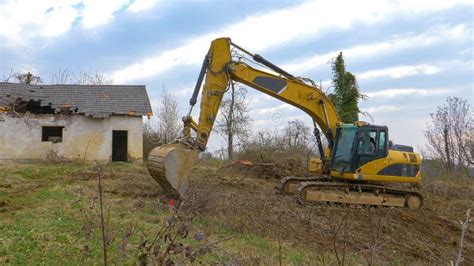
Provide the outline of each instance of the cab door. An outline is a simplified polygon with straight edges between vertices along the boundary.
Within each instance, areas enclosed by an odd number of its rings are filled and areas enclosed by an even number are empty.
[[[364,126],[359,129],[356,140],[355,146],[353,151],[354,153],[353,169],[354,171],[358,168],[370,162],[387,156],[388,142],[388,136],[386,127]]]

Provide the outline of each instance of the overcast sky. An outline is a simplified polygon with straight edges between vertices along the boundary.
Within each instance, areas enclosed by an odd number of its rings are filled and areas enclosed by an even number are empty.
[[[342,51],[345,57],[347,69],[356,75],[361,91],[370,98],[360,104],[362,110],[370,113],[373,119],[361,116],[361,120],[389,126],[391,138],[397,143],[419,146],[424,144],[423,131],[431,113],[450,96],[463,97],[473,104],[473,40],[474,8],[472,0],[392,1],[379,0],[369,1],[280,1],[222,0],[218,1],[90,0],[28,0],[18,1],[0,0],[0,75],[6,75],[11,71],[32,71],[48,83],[52,75],[63,68],[76,72],[97,71],[111,76],[116,84],[145,84],[154,107],[159,105],[160,90],[164,88],[178,99],[182,116],[187,112],[189,99],[203,58],[211,41],[217,37],[231,37],[233,41],[248,50],[259,54],[293,74],[310,78],[323,84],[324,89],[330,89],[331,70],[329,61]],[[284,126],[288,120],[299,119],[311,124],[309,117],[301,111],[249,89],[250,107],[254,130],[274,131]],[[211,151],[225,143],[215,134],[211,140]]]

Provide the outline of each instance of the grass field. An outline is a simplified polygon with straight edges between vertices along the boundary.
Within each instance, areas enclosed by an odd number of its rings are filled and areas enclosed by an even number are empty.
[[[272,264],[299,265],[336,265],[344,260],[345,264],[383,263],[398,264],[416,263],[427,264],[445,264],[456,258],[460,233],[458,222],[468,208],[473,207],[473,182],[466,180],[452,184],[443,180],[428,184],[425,193],[426,203],[421,211],[384,208],[311,208],[300,206],[290,197],[275,194],[273,188],[276,181],[223,175],[214,165],[202,165],[193,171],[191,199],[177,212],[171,208],[161,189],[148,174],[144,165],[132,164],[109,164],[101,167],[108,249],[108,261],[114,264],[136,264],[147,259],[152,263],[154,257],[159,257],[157,245],[163,250],[170,247],[169,236],[177,239],[167,257],[176,262],[189,258],[186,249],[193,254],[194,263],[226,263],[248,265]],[[23,265],[38,264],[102,264],[103,256],[98,191],[98,167],[73,164],[26,164],[0,163],[0,263]],[[469,233],[466,242],[466,266],[473,263],[473,236]],[[151,244],[155,236],[159,236],[152,249]],[[186,234],[177,231],[186,227]]]
[[[31,164],[2,165],[0,177],[0,213],[0,257],[2,262],[16,264],[64,264],[97,263],[102,261],[102,238],[96,210],[98,205],[96,171],[90,168],[72,164],[49,165]],[[151,178],[146,178],[143,166],[127,164],[104,165],[104,194],[108,226],[112,239],[108,256],[112,264],[121,261],[125,264],[135,264],[140,254],[138,247],[142,238],[151,238],[163,225],[171,212],[156,200],[162,192]],[[218,246],[226,252],[216,250],[197,259],[207,263],[218,261],[223,262],[232,260],[231,256],[245,254],[250,258],[254,257],[258,260],[269,262],[274,260],[278,248],[275,243],[252,234],[239,233],[215,221],[202,217],[195,220],[196,231],[208,233],[211,241],[232,237],[229,241],[222,241]],[[309,259],[304,250],[285,246],[285,263],[298,263]],[[135,226],[135,234],[131,237],[129,250],[124,258],[119,246],[131,223]],[[87,227],[88,222],[84,217],[86,211],[94,223],[89,233]],[[119,191],[130,186],[130,191]],[[129,179],[122,183],[121,177]],[[134,178],[138,182],[133,184]]]

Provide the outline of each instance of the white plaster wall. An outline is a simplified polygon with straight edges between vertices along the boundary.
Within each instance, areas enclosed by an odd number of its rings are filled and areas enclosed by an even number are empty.
[[[33,159],[46,160],[53,157],[62,158],[73,161],[83,161],[85,155],[87,161],[111,161],[112,155],[112,130],[124,130],[128,131],[128,157],[130,161],[142,160],[143,154],[143,136],[142,117],[118,116],[112,116],[102,119],[95,119],[79,115],[72,116],[64,115],[43,115],[0,113],[0,159]],[[63,126],[63,140],[61,143],[41,142],[42,132],[42,126]]]

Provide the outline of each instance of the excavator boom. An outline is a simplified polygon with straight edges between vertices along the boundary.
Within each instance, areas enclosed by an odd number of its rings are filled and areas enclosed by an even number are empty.
[[[320,89],[314,86],[310,86],[301,80],[294,77],[290,74],[269,62],[259,55],[254,55],[239,47],[241,50],[257,59],[259,63],[263,64],[280,75],[274,74],[256,69],[239,60],[233,62],[231,52],[231,46],[237,47],[239,46],[233,44],[229,38],[221,38],[213,41],[204,61],[193,95],[190,101],[192,108],[197,101],[197,96],[201,87],[204,73],[205,75],[205,81],[202,92],[199,120],[196,127],[198,144],[204,150],[215,121],[220,105],[223,96],[229,86],[235,81],[246,85],[272,97],[278,99],[306,112],[322,130],[326,137],[332,138],[336,128],[336,124],[340,121],[339,115],[331,101]],[[193,119],[188,116],[186,119]]]

